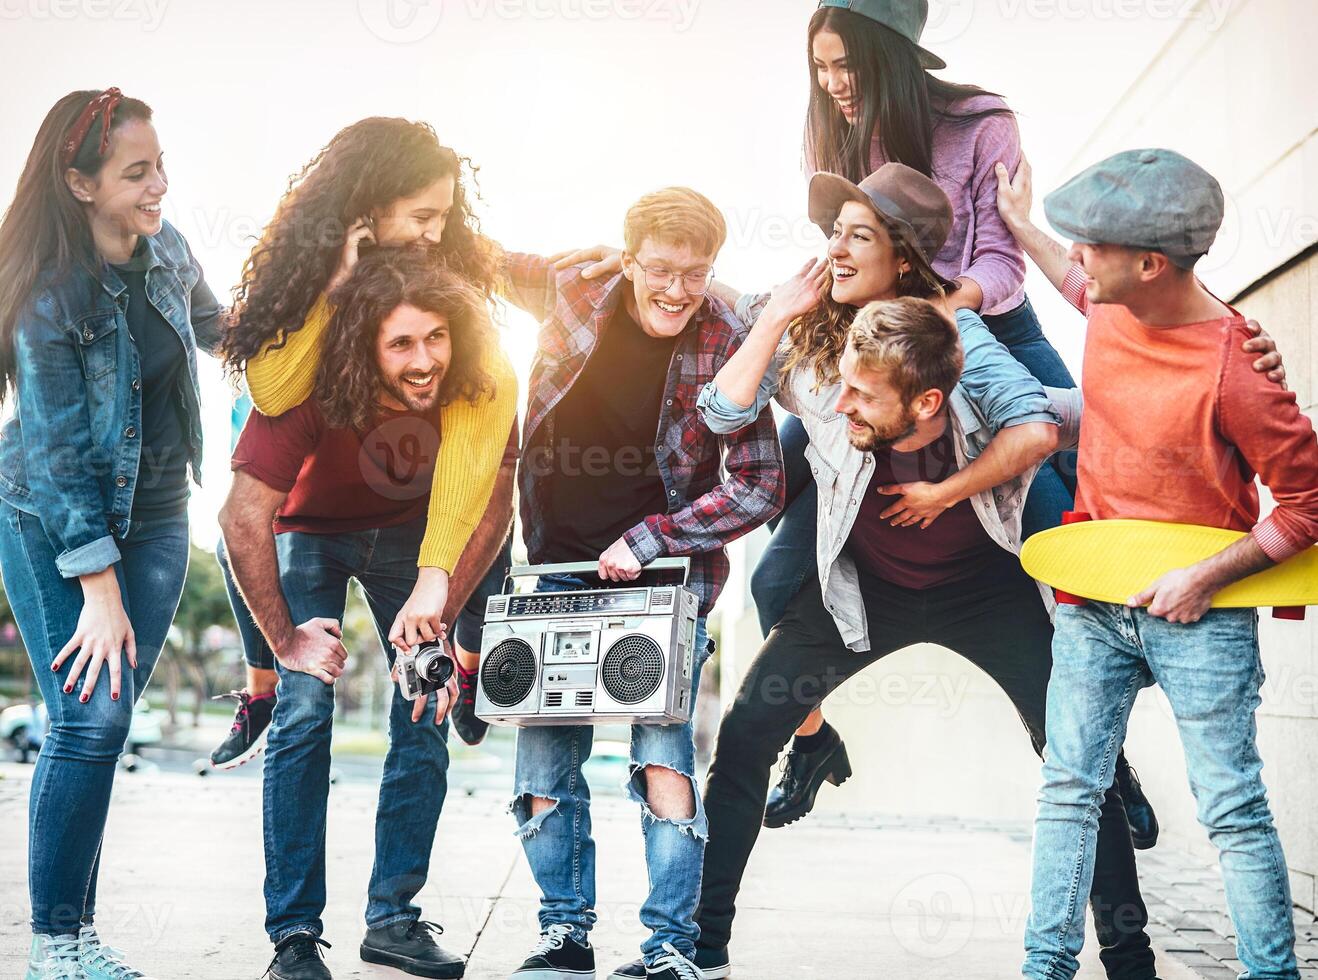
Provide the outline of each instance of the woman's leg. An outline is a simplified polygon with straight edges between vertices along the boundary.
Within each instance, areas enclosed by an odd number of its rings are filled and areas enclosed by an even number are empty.
[[[277,699],[278,674],[275,668],[275,658],[235,582],[232,575],[222,537],[217,545],[216,555],[242,645],[246,676],[245,689],[219,696],[236,701],[235,716],[228,733],[209,755],[213,767],[220,770],[231,770],[249,761],[262,751]]]
[[[6,589],[46,703],[51,724],[34,773],[29,810],[29,876],[34,932],[51,935],[77,934],[91,893],[117,760],[128,734],[134,704],[155,665],[180,594],[187,561],[186,523],[167,533],[147,534],[140,540],[136,531],[121,546],[122,559],[116,567],[125,608],[136,633],[139,668],[125,671],[120,700],[110,698],[108,676],[103,674],[85,705],[63,689],[72,661],[55,673],[49,666],[76,628],[83,604],[79,581],[61,578],[55,566],[55,555],[38,519],[5,506],[0,512],[0,561]]]
[[[1027,297],[1018,308],[1005,314],[983,317],[984,321],[994,335],[1031,374],[1045,385],[1063,388],[1075,387],[1076,382],[1057,351],[1047,339],[1030,302]],[[1062,512],[1073,508],[1076,489],[1076,453],[1069,451],[1055,454],[1036,479],[1028,497],[1024,517],[1025,536],[1059,525]]]
[[[816,519],[817,491],[804,452],[809,440],[800,418],[789,415],[779,427],[779,436],[784,456],[788,503],[784,511],[768,524],[774,535],[752,574],[751,588],[760,621],[762,635],[766,636],[781,617],[787,605],[816,569]],[[797,732],[798,736],[807,737],[818,733],[825,723],[821,709],[815,708]]]
[[[278,680],[273,653],[255,623],[254,618],[236,585],[231,572],[223,539],[216,546],[216,554],[242,643],[246,672],[247,692],[254,697],[274,695]]]

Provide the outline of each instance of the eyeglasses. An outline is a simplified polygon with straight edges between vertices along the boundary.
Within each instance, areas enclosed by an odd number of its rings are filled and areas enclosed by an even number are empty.
[[[666,292],[679,277],[679,274],[662,267],[649,268],[637,261],[636,265],[644,272],[647,287],[656,292]],[[681,277],[686,293],[692,296],[703,296],[708,290],[714,276],[714,272],[712,268],[704,272],[682,274]]]

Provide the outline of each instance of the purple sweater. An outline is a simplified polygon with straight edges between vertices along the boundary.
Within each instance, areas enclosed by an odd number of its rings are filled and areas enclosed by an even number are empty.
[[[946,243],[932,263],[936,271],[948,279],[966,277],[977,283],[983,291],[982,315],[1004,314],[1018,307],[1024,298],[1025,261],[1022,251],[1000,217],[996,204],[997,180],[994,167],[1000,161],[1014,174],[1021,158],[1019,133],[1015,117],[1003,114],[963,123],[939,119],[933,134],[933,178],[951,200],[955,221]],[[958,103],[956,108],[962,112],[1007,105],[997,96],[976,96]],[[887,162],[876,136],[871,151],[871,166],[874,171]]]

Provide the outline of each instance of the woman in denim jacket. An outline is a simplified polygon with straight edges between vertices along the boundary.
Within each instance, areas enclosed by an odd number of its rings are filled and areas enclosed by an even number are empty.
[[[0,398],[14,397],[13,415],[0,434],[0,571],[49,713],[50,724],[31,786],[29,880],[34,938],[26,978],[141,978],[97,938],[93,923],[102,840],[117,759],[125,744],[132,713],[157,661],[180,598],[188,560],[188,477],[198,475],[202,450],[195,348],[216,346],[222,312],[181,234],[161,219],[160,204],[168,185],[149,107],[114,90],[74,92],[55,103],[40,128],[0,231]]]

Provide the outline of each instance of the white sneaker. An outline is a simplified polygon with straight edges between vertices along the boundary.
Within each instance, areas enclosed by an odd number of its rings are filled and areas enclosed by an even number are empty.
[[[82,972],[77,975],[88,980],[150,980],[146,975],[125,963],[123,953],[102,943],[94,927],[85,924],[81,929],[78,939],[78,961]]]
[[[79,939],[72,936],[51,936],[36,934],[33,938],[27,969],[23,980],[86,980],[79,963]]]

